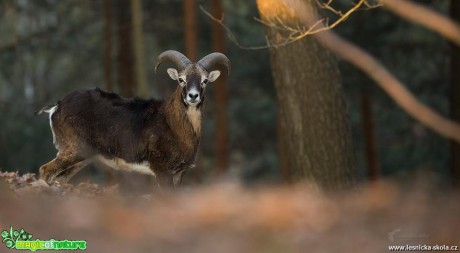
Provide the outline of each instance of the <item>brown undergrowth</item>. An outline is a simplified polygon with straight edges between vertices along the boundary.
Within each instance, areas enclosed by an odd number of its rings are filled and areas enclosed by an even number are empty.
[[[358,189],[331,193],[320,193],[308,185],[250,188],[234,183],[224,182],[203,186],[183,188],[173,192],[166,192],[140,196],[122,196],[115,187],[101,187],[95,184],[83,183],[76,185],[45,185],[32,174],[21,175],[10,173],[0,173],[0,229],[24,229],[36,239],[77,240],[87,240],[87,252],[388,252],[388,245],[459,245],[460,211],[459,192],[442,189],[423,179],[404,184],[387,181],[362,186]],[[4,245],[0,245],[0,252],[9,252]]]

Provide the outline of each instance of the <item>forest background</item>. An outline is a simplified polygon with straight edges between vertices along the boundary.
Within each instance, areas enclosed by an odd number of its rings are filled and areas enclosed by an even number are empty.
[[[224,0],[216,8],[215,1],[91,1],[71,0],[63,1],[43,0],[37,1],[15,0],[2,0],[0,6],[0,167],[7,171],[36,172],[40,166],[53,158],[55,153],[48,120],[34,115],[35,111],[76,89],[96,87],[117,92],[124,96],[168,97],[175,85],[162,70],[155,75],[153,67],[158,54],[169,49],[178,50],[195,59],[219,49],[229,57],[233,67],[228,80],[211,85],[208,91],[199,165],[188,177],[190,181],[203,182],[217,175],[228,175],[242,178],[247,182],[279,183],[285,180],[280,160],[278,108],[268,50],[246,50],[229,40],[221,26],[205,15],[200,6],[217,17],[224,13],[224,22],[243,45],[260,45],[265,43],[265,26],[252,18],[259,16],[256,1]],[[353,153],[356,158],[359,179],[364,180],[385,177],[411,178],[415,172],[423,170],[433,172],[444,182],[453,181],[452,171],[458,170],[449,141],[409,116],[365,74],[348,63],[337,58],[346,99],[346,109],[353,136]],[[447,116],[451,114],[451,106],[458,102],[451,99],[456,71],[451,71],[452,47],[446,39],[421,26],[409,22],[384,8],[359,9],[333,30],[376,57],[424,104]],[[459,17],[452,1],[436,1],[424,0],[416,2],[447,16]],[[336,1],[336,8],[346,10],[351,6],[348,1]]]

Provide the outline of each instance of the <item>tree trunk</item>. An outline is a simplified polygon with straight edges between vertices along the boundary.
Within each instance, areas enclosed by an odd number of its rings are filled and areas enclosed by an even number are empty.
[[[113,90],[113,79],[112,72],[113,68],[112,53],[113,48],[112,31],[112,0],[103,0],[104,29],[104,86],[105,90],[112,92]],[[113,171],[109,170],[105,170],[107,171],[101,172],[104,174],[106,183],[108,185],[113,185],[115,182],[115,177]]]
[[[215,128],[216,139],[215,137],[216,162],[217,172],[221,174],[227,170],[228,164],[228,128],[227,107],[228,101],[227,84],[225,78],[218,78],[214,85],[215,95],[215,117],[216,121]],[[224,53],[225,49],[224,32],[222,26],[216,22],[212,22],[212,42],[213,51]],[[214,17],[219,18],[223,15],[221,0],[212,0],[212,13]]]
[[[284,128],[284,135],[290,178],[294,181],[306,179],[324,189],[336,189],[345,187],[353,183],[356,175],[356,169],[350,127],[347,117],[345,101],[338,70],[331,54],[319,43],[315,37],[309,37],[282,47],[269,49],[278,105]],[[280,0],[258,0],[257,3],[262,19],[267,22],[281,22],[288,24],[301,26],[301,21],[292,16],[292,11]],[[280,38],[287,35],[282,31],[267,27],[267,38],[274,43],[279,43]],[[312,3],[312,15],[314,15],[314,8]]]
[[[146,76],[144,55],[145,55],[143,39],[142,9],[142,0],[131,0],[132,19],[133,30],[132,28],[133,36],[133,41],[135,61],[135,71],[137,83],[137,95],[141,97],[148,97],[148,92]]]
[[[105,89],[109,91],[113,91],[112,70],[112,11],[111,0],[104,0],[103,4],[104,14],[104,73],[105,85]]]
[[[196,5],[195,0],[184,0],[184,28],[185,40],[186,56],[192,61],[197,61],[197,37],[196,14]]]
[[[285,131],[284,120],[283,122],[284,117],[281,115],[281,111],[282,110],[278,109],[277,116],[277,136],[279,165],[279,169],[281,177],[283,183],[290,184],[292,181],[290,175],[288,160],[286,149]]]
[[[455,121],[460,122],[460,76],[457,74],[460,70],[460,47],[452,43],[451,46],[452,53],[451,54],[451,93],[450,101],[451,113],[451,118]],[[455,186],[460,186],[460,143],[451,140],[451,175],[452,181]],[[450,13],[453,20],[460,23],[460,1],[456,0],[451,0]]]
[[[117,13],[117,26],[118,24],[117,33],[118,46],[117,49],[117,76],[118,74],[117,83],[118,87],[122,96],[128,97],[132,97],[135,93],[135,86],[134,63],[132,38],[131,27],[132,27],[131,22],[132,22],[131,17],[130,6],[129,1],[123,0],[118,0],[116,5]]]
[[[374,181],[378,179],[380,172],[378,162],[378,154],[376,148],[376,140],[374,130],[375,129],[373,113],[372,108],[372,102],[370,98],[368,89],[363,89],[361,97],[361,113],[362,129],[364,137],[364,147],[367,167],[368,177],[369,181]]]

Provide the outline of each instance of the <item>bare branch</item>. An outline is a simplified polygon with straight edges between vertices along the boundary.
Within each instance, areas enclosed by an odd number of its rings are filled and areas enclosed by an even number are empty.
[[[330,11],[335,14],[339,16],[341,16],[343,15],[341,11],[339,10],[334,9],[331,5],[331,3],[334,1],[330,0],[326,3],[322,3],[320,0],[316,0],[317,5],[321,7],[323,9],[329,10]]]
[[[342,14],[342,12],[334,9],[331,4],[334,0],[330,0],[326,3],[322,3],[317,0],[317,2],[321,7],[325,8],[334,13],[338,14],[339,18],[329,25],[326,19],[319,19],[313,22],[310,17],[307,23],[305,19],[304,21],[305,26],[301,27],[293,27],[283,22],[280,18],[276,18],[273,21],[267,22],[256,18],[256,21],[260,22],[267,26],[272,28],[290,32],[286,37],[281,39],[281,42],[275,43],[267,41],[267,44],[258,46],[245,46],[240,43],[229,27],[225,25],[223,17],[220,19],[214,17],[200,5],[200,10],[206,15],[214,21],[219,23],[225,30],[229,39],[237,46],[243,49],[255,50],[262,49],[266,49],[272,47],[279,47],[287,45],[311,35],[335,28],[337,26],[349,17],[353,13],[363,6],[370,8],[375,6],[370,5],[366,0],[361,0],[346,12]]]
[[[207,16],[214,21],[218,23],[223,27],[226,32],[227,36],[231,42],[232,41],[236,46],[240,47],[239,48],[252,50],[265,49],[270,47],[269,43],[267,38],[267,44],[262,46],[246,46],[242,45],[234,34],[229,27],[225,25],[224,21],[224,17],[223,15],[221,19],[215,17],[207,11],[206,11],[202,5],[198,6],[202,12]]]
[[[411,21],[421,25],[433,31],[450,40],[460,46],[460,25],[448,18],[442,15],[419,4],[406,0],[381,0],[380,2],[384,7],[403,18]]]
[[[444,117],[418,101],[416,97],[376,59],[363,50],[330,31],[326,31],[318,35],[323,44],[339,56],[357,67],[367,74],[372,79],[405,111],[412,117],[444,137],[460,142],[460,124]]]

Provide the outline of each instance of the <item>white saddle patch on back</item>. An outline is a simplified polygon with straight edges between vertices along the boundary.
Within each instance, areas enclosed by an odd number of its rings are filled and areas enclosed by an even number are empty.
[[[156,176],[150,168],[150,163],[146,161],[144,161],[141,163],[129,163],[124,160],[125,159],[120,158],[108,159],[102,156],[102,155],[98,155],[94,157],[95,160],[100,162],[108,166],[117,170],[125,171],[136,172],[143,174],[151,175]]]

